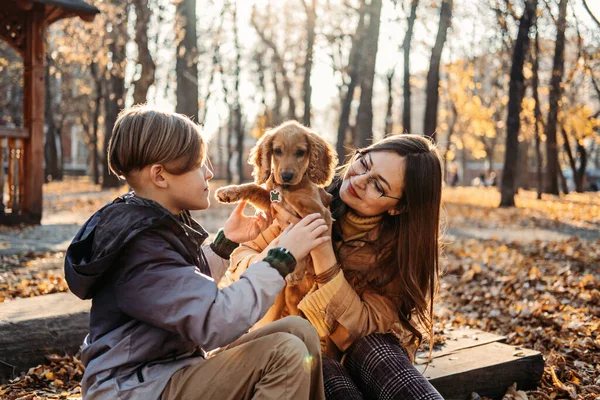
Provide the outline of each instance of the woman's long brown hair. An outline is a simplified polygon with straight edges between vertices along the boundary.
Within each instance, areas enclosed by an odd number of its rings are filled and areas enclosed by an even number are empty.
[[[413,334],[413,338],[419,345],[422,340],[422,334],[411,321],[412,317],[416,318],[417,325],[421,325],[429,334],[432,349],[433,337],[433,302],[437,288],[439,273],[439,243],[442,176],[440,157],[432,141],[422,136],[403,134],[388,137],[356,152],[363,154],[382,151],[394,152],[405,159],[404,189],[399,204],[404,206],[404,211],[397,215],[391,215],[386,212],[383,216],[379,239],[368,244],[375,247],[378,256],[374,269],[382,272],[382,278],[366,277],[362,279],[369,287],[381,289],[398,277],[401,286],[398,299],[400,323]],[[347,163],[341,167],[335,180],[329,190],[334,196],[331,208],[333,216],[338,222],[347,207],[338,196],[342,180],[351,163]]]

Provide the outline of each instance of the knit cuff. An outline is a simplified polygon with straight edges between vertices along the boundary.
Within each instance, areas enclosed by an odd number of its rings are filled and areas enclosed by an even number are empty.
[[[294,256],[286,249],[281,247],[277,247],[270,249],[263,261],[269,263],[273,268],[277,270],[284,279],[287,275],[293,271],[296,265],[296,260]]]
[[[344,281],[344,276],[341,270],[333,279],[316,290],[311,290],[302,300],[297,306],[304,314],[309,321],[316,329],[320,337],[326,337],[330,335],[335,321],[330,321],[327,315],[327,311],[328,306],[341,287]]]
[[[231,254],[239,245],[239,244],[228,239],[225,235],[223,229],[219,229],[218,233],[213,241],[210,245],[211,249],[219,256],[224,259],[229,259]]]

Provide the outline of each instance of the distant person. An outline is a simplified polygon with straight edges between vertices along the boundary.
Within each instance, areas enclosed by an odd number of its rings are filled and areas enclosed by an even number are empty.
[[[487,182],[487,186],[494,187],[498,186],[497,185],[497,175],[495,171],[492,171],[489,176]]]
[[[456,187],[459,183],[459,175],[458,171],[456,171],[453,176],[451,180],[451,186]]]
[[[84,399],[246,399],[255,398],[280,399],[324,399],[324,393],[319,339],[316,331],[305,319],[288,317],[250,333],[246,333],[269,309],[285,285],[284,277],[294,270],[296,263],[318,246],[330,240],[325,222],[317,213],[309,215],[279,235],[277,244],[248,268],[239,281],[220,291],[216,283],[229,267],[229,255],[240,243],[255,239],[269,222],[265,215],[243,216],[244,203],[236,208],[211,244],[203,246],[208,234],[190,215],[189,210],[206,210],[209,206],[209,182],[214,175],[207,165],[206,148],[198,126],[184,115],[163,112],[144,106],[136,106],[119,114],[108,147],[108,160],[111,171],[124,178],[134,191],[118,198],[94,214],[77,233],[66,254],[65,275],[71,291],[82,299],[92,299],[89,334],[84,341],[81,359],[86,368],[81,384]],[[210,357],[206,351],[225,347]]]
[[[485,178],[485,174],[481,173],[481,174],[472,180],[471,185],[477,187],[487,186],[486,185]]]

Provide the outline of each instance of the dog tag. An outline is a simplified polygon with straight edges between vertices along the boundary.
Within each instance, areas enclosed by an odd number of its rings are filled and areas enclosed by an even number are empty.
[[[270,198],[271,202],[273,202],[277,203],[281,202],[281,194],[278,189],[274,189],[270,191]]]

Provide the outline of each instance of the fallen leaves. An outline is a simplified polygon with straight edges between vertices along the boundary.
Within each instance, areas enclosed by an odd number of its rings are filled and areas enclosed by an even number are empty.
[[[570,240],[532,241],[458,238],[445,243],[441,260],[444,269],[435,319],[435,346],[440,345],[444,328],[469,326],[506,336],[509,344],[538,350],[544,355],[546,365],[543,377],[536,390],[522,391],[515,386],[507,389],[505,400],[577,398],[585,400],[600,399],[600,239],[584,240],[583,236],[600,237],[597,232],[600,225],[600,193],[545,196],[541,201],[536,200],[533,192],[521,191],[516,199],[518,208],[498,209],[499,195],[494,188],[445,188],[444,194],[448,227],[508,228],[516,235],[521,228],[569,232]],[[18,256],[0,256],[0,301],[67,290],[61,270],[47,267],[63,257],[63,253],[32,253]],[[84,369],[78,359],[51,355],[49,365],[36,367],[9,384],[0,386],[0,395],[3,399],[80,398],[79,382]],[[119,190],[102,192],[87,183],[82,184],[53,182],[45,194],[45,207],[51,212],[63,212],[75,209],[92,212],[117,196]],[[223,210],[224,219],[228,213],[225,206],[213,203],[217,211]],[[211,216],[215,225],[221,223],[214,212]]]
[[[531,393],[534,398],[572,398],[586,398],[600,383],[600,274],[600,241],[590,242],[574,237],[568,241],[560,242],[503,243],[493,240],[459,239],[446,245],[444,264],[447,272],[442,278],[441,299],[436,318],[438,329],[444,326],[460,327],[466,325],[507,336],[509,344],[536,349],[546,357],[546,369],[537,394]]]
[[[528,396],[527,395],[524,391],[518,390],[517,389],[517,385],[515,382],[508,390],[506,394],[503,396],[502,400],[528,400]]]
[[[543,194],[542,199],[537,201],[537,192],[521,190],[515,198],[517,207],[499,209],[500,195],[496,188],[457,187],[445,187],[443,193],[443,199],[449,226],[462,226],[496,228],[502,227],[515,228],[539,228],[568,230],[581,229],[597,231],[600,224],[600,193],[571,193],[567,195],[557,196]]]
[[[57,354],[50,354],[45,357],[50,364],[30,368],[28,372],[20,375],[6,384],[0,386],[0,394],[2,398],[7,400],[42,399],[81,399],[81,389],[79,383],[85,370],[83,365],[77,356],[61,356]]]
[[[10,301],[16,298],[25,297],[30,297],[60,292],[64,292],[68,291],[68,286],[64,278],[64,273],[62,267],[65,253],[59,252],[38,253],[32,252],[28,253],[15,255],[1,255],[0,260],[2,263],[0,266],[0,302]]]

